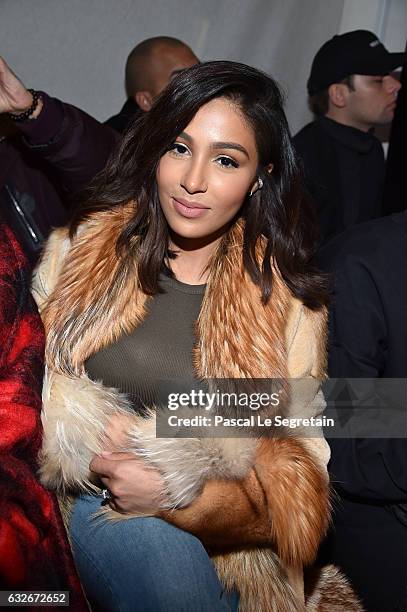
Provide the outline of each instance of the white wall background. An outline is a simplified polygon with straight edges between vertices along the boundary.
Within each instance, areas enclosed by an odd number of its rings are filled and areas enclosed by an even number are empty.
[[[344,5],[341,23],[339,30],[340,33],[355,29],[368,29],[374,31],[379,37],[388,49],[395,52],[404,50],[406,44],[407,30],[407,0],[344,0]]]
[[[178,37],[188,43],[202,60],[230,59],[251,64],[267,71],[281,83],[287,94],[287,113],[293,133],[310,119],[306,104],[305,86],[313,56],[321,44],[337,32],[362,27],[381,33],[390,50],[404,49],[407,27],[407,0],[29,0],[0,0],[0,52],[26,84],[76,104],[100,120],[104,120],[119,110],[124,101],[124,63],[129,52],[141,39],[162,34]]]

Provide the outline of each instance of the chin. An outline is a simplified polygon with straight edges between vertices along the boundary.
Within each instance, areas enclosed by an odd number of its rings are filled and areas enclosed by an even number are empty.
[[[392,108],[392,110],[387,111],[381,116],[380,120],[376,122],[376,125],[380,125],[384,126],[387,125],[392,122],[395,112]]]
[[[227,226],[215,227],[203,227],[197,224],[194,226],[187,224],[171,223],[169,226],[172,233],[181,239],[184,240],[196,241],[202,243],[210,243],[219,239],[227,230]]]
[[[185,228],[179,228],[175,227],[170,227],[171,231],[176,235],[185,240],[204,240],[205,238],[209,238],[212,234],[212,232],[204,232],[197,230],[191,229],[186,231]]]

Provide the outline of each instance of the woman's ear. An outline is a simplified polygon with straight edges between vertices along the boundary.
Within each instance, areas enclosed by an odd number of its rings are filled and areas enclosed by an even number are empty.
[[[264,184],[262,178],[258,176],[253,184],[249,193],[250,198],[253,195],[258,191],[262,189],[263,185]],[[273,171],[274,165],[275,164],[271,163],[267,166],[267,172],[269,175]]]
[[[253,196],[256,192],[262,189],[263,185],[263,180],[259,177],[257,177],[255,182],[253,184],[249,193],[249,197]]]

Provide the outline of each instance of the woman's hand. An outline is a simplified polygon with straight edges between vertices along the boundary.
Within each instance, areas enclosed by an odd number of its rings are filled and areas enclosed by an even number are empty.
[[[112,497],[109,501],[109,505],[117,511],[128,514],[137,513],[155,514],[161,509],[164,496],[164,482],[158,471],[146,465],[144,461],[130,453],[112,452],[104,452],[99,456],[95,456],[90,464],[90,470],[98,476],[105,486],[111,493]]]
[[[158,471],[146,465],[144,461],[133,454],[120,451],[128,446],[128,432],[134,424],[134,417],[130,415],[117,414],[112,416],[106,429],[106,440],[104,452],[94,457],[90,464],[90,470],[95,474],[95,478],[103,483],[106,488],[111,492],[112,497],[109,501],[110,506],[117,511],[124,513],[141,513],[154,514],[160,510],[164,495],[164,485],[162,477]]]

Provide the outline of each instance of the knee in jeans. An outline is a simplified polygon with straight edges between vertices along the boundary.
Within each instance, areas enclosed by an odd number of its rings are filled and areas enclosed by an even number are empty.
[[[178,528],[160,519],[151,517],[139,520],[146,521],[146,528],[144,532],[146,540],[148,540],[148,548],[152,553],[156,553],[161,556],[164,548],[168,551],[176,553],[177,550],[187,550],[192,554],[200,554],[205,550],[200,540],[193,535]]]
[[[167,582],[163,584],[159,584],[159,599],[163,604],[164,610],[173,610],[178,612],[191,611],[196,609],[200,609],[199,604],[201,594],[192,588],[189,580],[180,576],[180,579],[171,583]],[[219,593],[219,601],[221,594],[221,590]]]

